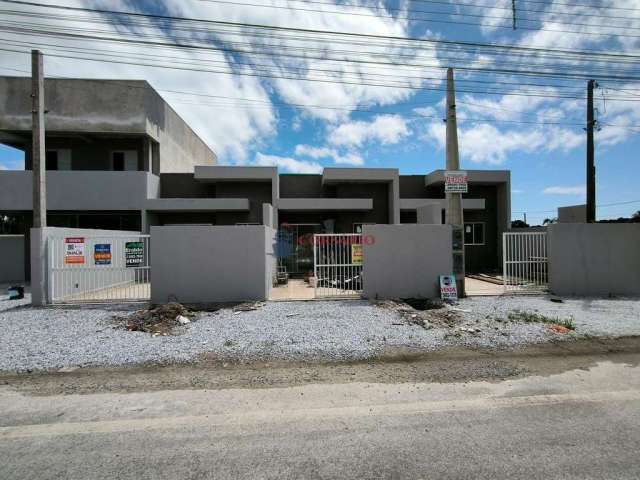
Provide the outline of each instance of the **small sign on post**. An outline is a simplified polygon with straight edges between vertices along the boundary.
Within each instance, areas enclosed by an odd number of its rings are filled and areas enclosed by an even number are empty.
[[[468,180],[467,171],[451,171],[445,171],[445,193],[468,193]]]
[[[65,240],[65,253],[64,258],[65,264],[85,264],[85,245],[83,237],[66,237]]]
[[[455,275],[439,275],[440,287],[441,299],[445,301],[458,301],[458,296]]]

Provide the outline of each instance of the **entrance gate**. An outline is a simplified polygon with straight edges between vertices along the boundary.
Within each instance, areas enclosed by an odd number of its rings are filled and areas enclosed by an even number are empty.
[[[52,303],[90,303],[116,301],[148,301],[150,297],[150,266],[149,235],[134,234],[130,235],[92,235],[61,237],[49,237],[48,242],[48,288],[49,298]]]
[[[509,293],[540,293],[547,290],[548,284],[547,232],[505,232],[503,236],[503,277],[505,292]]]
[[[363,260],[362,234],[314,234],[314,256],[315,297],[320,298],[343,297],[359,297],[363,290],[363,280],[362,276]]]

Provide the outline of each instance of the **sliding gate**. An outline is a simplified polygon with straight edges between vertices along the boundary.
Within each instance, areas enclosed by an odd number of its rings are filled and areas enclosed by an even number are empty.
[[[548,290],[547,232],[505,232],[503,236],[503,276],[505,292],[509,293],[539,293]]]
[[[113,301],[148,301],[150,297],[150,244],[149,235],[134,234],[130,235],[92,235],[57,237],[48,237],[48,296],[51,303],[99,303]]]
[[[314,256],[315,296],[320,298],[343,297],[358,297],[362,294],[363,284],[362,272],[363,264],[362,234],[314,234]]]

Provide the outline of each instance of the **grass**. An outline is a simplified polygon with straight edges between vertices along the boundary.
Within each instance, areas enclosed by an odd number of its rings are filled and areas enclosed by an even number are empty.
[[[575,319],[571,316],[565,318],[557,317],[551,317],[536,313],[525,312],[517,310],[508,313],[508,320],[517,321],[528,323],[539,323],[559,325],[570,330],[575,330]]]

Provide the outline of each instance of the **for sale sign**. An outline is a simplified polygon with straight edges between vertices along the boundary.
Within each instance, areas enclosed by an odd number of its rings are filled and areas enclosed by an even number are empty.
[[[468,193],[468,177],[466,171],[445,171],[445,193]]]
[[[352,244],[351,247],[351,258],[352,262],[350,262],[354,265],[362,265],[363,263],[363,248],[361,244]]]
[[[111,265],[112,258],[111,249],[111,244],[95,244],[94,249],[94,259],[95,265]]]
[[[66,237],[64,246],[65,250],[64,258],[65,264],[85,264],[85,243],[83,237]]]
[[[125,261],[126,267],[138,267],[143,266],[144,260],[144,242],[139,241],[135,242],[125,242]]]
[[[454,275],[441,275],[439,278],[440,282],[441,300],[457,300],[458,298],[456,282],[456,279]]]

